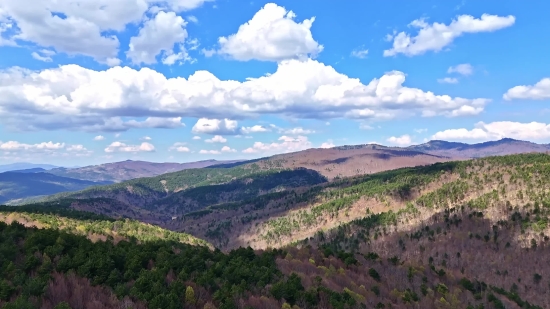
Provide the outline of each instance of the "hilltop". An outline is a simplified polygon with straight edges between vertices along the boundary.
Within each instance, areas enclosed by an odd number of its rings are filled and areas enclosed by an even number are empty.
[[[550,144],[538,144],[526,141],[517,140],[509,138],[504,138],[499,140],[473,144],[460,143],[437,140],[433,140],[423,144],[407,147],[407,149],[424,152],[430,154],[450,157],[455,158],[475,158],[491,156],[497,156],[515,154],[537,152],[546,152],[550,151]]]

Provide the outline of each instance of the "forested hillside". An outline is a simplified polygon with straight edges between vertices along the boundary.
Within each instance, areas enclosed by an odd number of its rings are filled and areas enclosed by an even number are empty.
[[[486,308],[550,308],[550,186],[550,156],[543,154],[524,154],[435,164],[325,182],[315,173],[305,170],[284,190],[268,192],[281,182],[273,176],[297,171],[261,172],[250,182],[250,175],[222,184],[198,186],[173,194],[175,201],[125,214],[155,218],[162,227],[191,234],[196,238],[127,219],[115,220],[106,216],[82,211],[78,199],[11,208],[0,208],[1,221],[18,223],[0,224],[0,269],[3,279],[0,285],[0,303],[6,308],[204,308]],[[242,193],[235,202],[214,204],[213,192],[239,192],[233,188],[250,186],[251,192],[268,191],[261,195]],[[107,213],[110,199],[80,200],[94,206],[97,213]],[[206,208],[190,213],[185,203],[190,198]],[[120,217],[121,210],[117,209],[111,216]],[[172,213],[182,213],[174,217],[162,218]],[[209,248],[207,242],[223,250]]]

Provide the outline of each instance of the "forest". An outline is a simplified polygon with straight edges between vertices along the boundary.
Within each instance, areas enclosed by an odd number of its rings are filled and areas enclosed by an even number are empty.
[[[73,209],[73,200],[0,208],[0,308],[301,308],[485,308],[550,308],[550,187],[550,156],[545,154],[524,154],[445,163],[340,179],[258,196],[243,195],[240,201],[210,205],[206,197],[202,210],[186,214],[184,221],[171,220],[163,228],[128,218],[112,218],[105,215]],[[249,230],[266,246],[219,246],[227,237],[240,237],[243,226],[255,227]],[[192,231],[182,232],[174,228],[183,223],[195,226]],[[209,218],[218,218],[216,223],[204,224]],[[221,220],[220,214],[238,215]],[[212,192],[189,191],[198,196]]]

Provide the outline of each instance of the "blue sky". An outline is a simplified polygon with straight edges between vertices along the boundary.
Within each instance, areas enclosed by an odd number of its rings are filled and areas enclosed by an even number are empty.
[[[441,139],[472,143],[509,137],[543,143],[550,142],[550,61],[550,21],[544,13],[550,11],[550,3],[543,1],[524,3],[517,1],[411,1],[396,3],[376,1],[288,1],[182,0],[58,1],[4,0],[0,7],[0,163],[27,161],[73,166],[131,159],[184,162],[208,159],[252,158],[315,147],[376,142],[381,144],[403,146]]]

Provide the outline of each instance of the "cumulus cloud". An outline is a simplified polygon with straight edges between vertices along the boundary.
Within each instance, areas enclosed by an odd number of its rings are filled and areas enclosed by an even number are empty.
[[[199,136],[193,136],[193,138],[191,139],[195,140],[199,140],[202,138]]]
[[[465,128],[455,129],[450,129],[438,132],[433,135],[431,139],[454,140],[477,140],[481,141],[494,140],[505,138],[511,138],[523,140],[541,140],[550,138],[550,124],[535,122],[525,123],[506,121],[488,123],[478,122],[471,131]]]
[[[214,137],[210,139],[206,139],[205,142],[210,143],[223,143],[227,142],[227,139],[226,139],[220,135],[215,135]]]
[[[458,83],[458,79],[456,78],[446,77],[444,78],[436,80],[440,83],[454,84]]]
[[[404,135],[397,137],[393,136],[387,139],[388,142],[395,145],[400,146],[408,146],[412,144],[412,140],[410,136],[408,135]]]
[[[273,3],[268,3],[253,16],[251,20],[240,26],[237,32],[227,37],[220,37],[218,41],[220,48],[216,53],[226,55],[236,60],[245,61],[253,59],[263,61],[279,61],[287,59],[310,57],[314,57],[323,50],[323,46],[317,43],[312,36],[311,27],[316,17],[305,19],[301,23],[294,20],[296,16],[292,11],[288,11],[284,8]]]
[[[241,131],[244,135],[245,134],[255,133],[268,132],[272,130],[268,127],[263,126],[259,125],[255,125],[251,127],[243,127],[242,126]]]
[[[432,92],[404,86],[405,73],[397,71],[388,72],[364,85],[359,79],[340,74],[334,68],[310,59],[305,61],[290,60],[280,62],[275,73],[241,82],[231,80],[223,81],[206,71],[197,71],[187,79],[181,77],[167,78],[159,72],[146,68],[136,70],[126,67],[116,67],[101,71],[96,71],[75,65],[66,65],[37,72],[19,68],[12,68],[0,71],[0,116],[6,119],[4,125],[21,130],[48,130],[66,128],[85,130],[123,131],[135,127],[169,127],[180,126],[179,117],[193,117],[200,118],[193,128],[193,132],[223,135],[241,133],[234,118],[249,118],[264,114],[276,114],[298,118],[321,119],[339,118],[366,119],[390,119],[399,113],[409,115],[420,113],[424,116],[458,116],[466,109],[480,113],[489,99],[469,99],[444,95],[437,95]],[[151,117],[142,124],[136,121],[124,121],[119,117]]]
[[[328,140],[328,141],[321,144],[320,148],[326,148],[324,149],[331,148],[335,147],[335,146],[332,140]]]
[[[417,133],[424,133],[428,131],[426,128],[422,128],[420,129],[415,129],[413,130]]]
[[[508,90],[503,96],[504,100],[522,99],[539,100],[550,99],[550,78],[543,78],[538,82],[534,85],[524,85],[516,86]]]
[[[515,23],[515,17],[511,15],[507,16],[502,16],[483,14],[480,18],[476,18],[470,15],[460,15],[448,25],[435,22],[432,24],[427,23],[424,19],[417,19],[410,23],[409,26],[421,29],[415,37],[403,32],[393,35],[387,35],[389,41],[393,40],[393,47],[383,52],[384,57],[394,56],[400,53],[409,56],[414,56],[423,54],[428,51],[438,52],[452,43],[457,38],[467,33],[493,32],[511,26]]]
[[[105,139],[105,137],[101,135],[96,136],[94,137],[94,141],[101,141]]]
[[[4,151],[4,154],[8,156],[6,159],[16,159],[17,157],[24,156],[26,160],[34,160],[36,155],[45,156],[43,155],[58,157],[67,157],[65,156],[77,157],[90,156],[92,152],[80,144],[68,145],[64,143],[44,142],[33,144],[23,143],[16,141],[10,141],[4,142],[0,141],[0,150]]]
[[[27,150],[42,151],[53,150],[57,150],[61,149],[65,147],[65,143],[54,143],[50,141],[48,142],[44,142],[35,144],[31,144],[21,143],[17,141],[8,141],[4,143],[0,141],[0,150],[10,151]]]
[[[212,154],[216,155],[221,153],[220,151],[216,150],[200,150],[199,153],[202,154]]]
[[[161,0],[157,1],[145,0],[121,0],[117,1],[103,0],[92,1],[84,0],[65,1],[47,0],[40,1],[20,0],[3,0],[1,9],[12,30],[6,41],[12,45],[17,40],[31,42],[39,46],[52,47],[55,51],[73,55],[80,55],[89,56],[102,63],[113,66],[117,65],[121,62],[117,57],[120,42],[115,34],[124,30],[128,24],[139,22],[154,4],[160,10],[167,9],[178,12],[194,9],[208,0]],[[0,30],[8,24],[5,22],[0,24]],[[45,55],[36,54],[42,57]]]
[[[298,151],[306,149],[311,148],[312,144],[311,143],[306,136],[300,136],[292,137],[286,136],[282,136],[277,140],[280,142],[267,143],[259,142],[255,142],[252,147],[246,148],[241,152],[250,154],[255,153],[271,153],[269,154],[278,153],[285,153]]]
[[[187,24],[181,16],[177,16],[174,12],[168,12],[160,11],[154,18],[147,20],[139,31],[138,35],[131,38],[128,51],[126,53],[127,57],[135,64],[152,64],[157,62],[156,57],[164,53],[163,64],[172,65],[178,60],[187,61],[192,61],[183,44],[188,36],[187,30],[184,28]],[[179,52],[173,51],[176,44],[179,46]]]
[[[145,136],[140,139],[144,140],[152,140],[152,138],[148,136]]]
[[[447,71],[447,73],[457,73],[466,76],[473,74],[473,72],[474,70],[472,65],[467,63],[463,64],[461,64],[454,66],[449,67]]]
[[[169,151],[186,152],[190,152],[190,149],[184,145],[186,145],[186,143],[182,142],[175,142],[169,149]]]
[[[80,144],[76,144],[78,145],[71,145],[66,148],[66,150],[70,153],[80,155],[90,155],[92,152],[82,145]]]
[[[128,145],[124,143],[120,142],[117,141],[112,143],[107,147],[103,150],[108,153],[119,152],[151,152],[155,151],[155,146],[147,142],[144,142],[139,145]]]
[[[238,122],[233,120],[227,119],[216,119],[200,118],[193,127],[192,130],[193,133],[199,133],[217,135],[234,135],[239,133]]]
[[[236,152],[236,150],[231,148],[228,146],[223,146],[221,150],[221,152],[232,153],[232,152]]]
[[[297,128],[287,129],[283,129],[279,132],[282,133],[292,135],[304,135],[316,133],[315,132],[314,130],[305,129],[301,127],[295,127]]]

